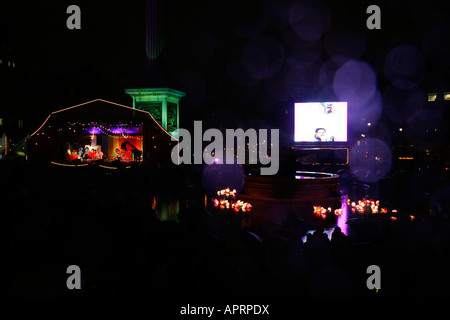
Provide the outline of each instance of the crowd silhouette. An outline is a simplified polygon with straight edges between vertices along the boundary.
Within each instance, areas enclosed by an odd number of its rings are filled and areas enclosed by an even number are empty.
[[[2,162],[0,166],[0,199],[2,215],[1,232],[3,251],[4,294],[9,298],[30,299],[177,299],[183,301],[222,301],[228,299],[264,299],[297,301],[307,299],[448,299],[450,227],[446,208],[443,204],[439,212],[424,210],[412,221],[408,214],[400,215],[396,221],[369,217],[349,220],[350,233],[346,236],[339,227],[334,228],[330,239],[321,227],[310,233],[303,221],[294,218],[285,222],[273,233],[259,226],[205,210],[199,170],[186,167],[164,168],[148,165],[134,166],[127,170],[108,170],[97,167],[71,168],[48,166],[38,168],[25,164]],[[179,221],[161,221],[156,210],[152,209],[152,195],[165,192],[175,195],[180,199]],[[66,286],[66,268],[73,264],[78,265],[82,273],[82,290],[68,290]],[[366,287],[367,267],[374,264],[380,266],[382,272],[381,289],[378,293]]]

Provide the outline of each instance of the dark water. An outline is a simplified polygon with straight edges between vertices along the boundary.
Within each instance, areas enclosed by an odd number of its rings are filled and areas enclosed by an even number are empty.
[[[152,196],[152,209],[158,212],[158,218],[162,221],[172,221],[179,222],[178,215],[180,211],[180,201],[175,196],[165,193],[160,194]]]
[[[178,215],[181,209],[180,200],[174,196],[166,193],[155,195],[152,198],[152,208],[158,212],[158,218],[162,221],[172,221],[179,222]],[[350,227],[347,223],[349,215],[347,203],[348,195],[343,195],[341,198],[341,204],[342,214],[338,216],[335,224],[330,227],[324,229],[324,233],[326,233],[330,240],[335,227],[339,227],[345,235],[349,235],[350,231]],[[313,233],[316,229],[312,229],[307,231],[307,233]],[[303,242],[305,242],[306,234],[302,239]],[[206,199],[205,201],[205,207],[206,205]]]

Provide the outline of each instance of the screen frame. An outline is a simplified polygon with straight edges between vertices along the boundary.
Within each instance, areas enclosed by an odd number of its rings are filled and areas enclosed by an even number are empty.
[[[293,123],[293,131],[292,138],[294,146],[300,146],[320,148],[320,147],[327,148],[331,148],[335,147],[340,148],[348,145],[350,139],[348,123],[349,113],[349,107],[347,101],[311,101],[303,102],[297,101],[293,103],[293,115],[292,119]],[[334,104],[336,103],[346,103],[346,141],[298,141],[295,140],[296,130],[296,104]]]

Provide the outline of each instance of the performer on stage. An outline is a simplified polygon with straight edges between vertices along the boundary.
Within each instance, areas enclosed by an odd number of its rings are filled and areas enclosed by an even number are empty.
[[[120,147],[116,147],[115,150],[114,154],[114,158],[120,161],[121,155],[119,148]]]

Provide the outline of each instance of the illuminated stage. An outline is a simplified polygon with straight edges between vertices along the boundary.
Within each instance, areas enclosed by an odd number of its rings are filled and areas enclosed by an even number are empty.
[[[117,161],[122,162],[167,163],[171,162],[170,154],[174,137],[157,122],[149,112],[103,100],[98,99],[52,112],[43,123],[27,140],[29,160],[40,162],[64,163],[68,164]]]

